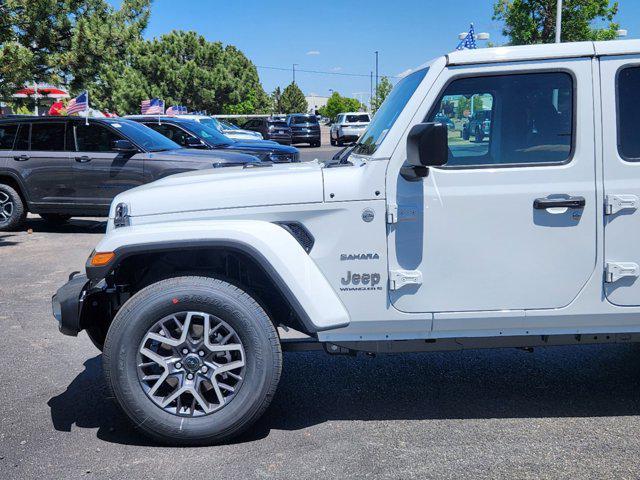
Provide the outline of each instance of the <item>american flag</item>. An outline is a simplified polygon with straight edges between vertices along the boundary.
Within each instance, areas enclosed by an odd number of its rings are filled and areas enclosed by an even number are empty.
[[[81,94],[69,102],[66,109],[68,115],[70,114],[82,112],[88,110],[88,94],[86,91]]]
[[[156,114],[159,115],[163,113],[164,107],[163,101],[157,98],[153,98],[155,99],[145,100],[141,102],[141,113],[144,115],[152,115]]]
[[[477,47],[475,39],[475,36],[473,24],[470,24],[470,28],[468,33],[464,39],[460,42],[456,48],[456,50],[472,49],[476,49]]]
[[[169,115],[177,115],[186,114],[187,112],[187,107],[174,105],[170,107],[166,110],[166,114]]]

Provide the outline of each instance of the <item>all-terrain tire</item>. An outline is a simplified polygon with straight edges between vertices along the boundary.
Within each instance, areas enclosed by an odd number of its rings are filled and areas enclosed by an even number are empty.
[[[143,289],[130,298],[116,315],[109,329],[104,347],[103,364],[108,387],[125,413],[141,431],[162,443],[174,445],[206,445],[222,442],[241,433],[261,416],[274,396],[282,369],[282,354],[277,330],[265,312],[255,300],[240,288],[218,279],[192,276],[162,280]],[[151,400],[142,388],[137,369],[138,349],[147,332],[162,318],[183,311],[203,312],[223,320],[235,330],[244,348],[245,368],[242,383],[234,397],[220,409],[202,416],[180,416],[165,410]]]
[[[0,183],[0,231],[11,231],[16,230],[24,223],[27,213],[25,205],[18,192],[13,188],[6,184]]]

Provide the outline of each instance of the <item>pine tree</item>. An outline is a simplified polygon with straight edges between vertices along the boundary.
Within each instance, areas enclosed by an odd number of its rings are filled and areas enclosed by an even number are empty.
[[[281,103],[282,113],[290,114],[291,113],[305,113],[308,109],[308,105],[305,96],[296,83],[292,82],[284,90],[281,97]]]

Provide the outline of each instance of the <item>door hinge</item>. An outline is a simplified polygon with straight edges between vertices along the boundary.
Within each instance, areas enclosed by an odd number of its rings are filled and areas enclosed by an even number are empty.
[[[406,285],[422,285],[422,272],[415,270],[391,270],[389,273],[390,286],[390,290],[397,290],[401,288]]]
[[[629,209],[636,210],[638,206],[638,198],[636,195],[628,194],[624,194],[620,195],[605,195],[605,215],[612,215],[622,210]]]
[[[387,204],[387,223],[392,224],[407,220],[415,220],[418,215],[418,207],[410,205]]]
[[[607,262],[605,266],[605,283],[612,283],[624,277],[636,277],[640,276],[640,267],[638,264],[631,262]]]

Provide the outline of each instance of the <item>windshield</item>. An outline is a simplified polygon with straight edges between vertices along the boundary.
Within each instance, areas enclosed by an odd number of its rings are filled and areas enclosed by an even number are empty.
[[[275,128],[287,128],[288,126],[286,122],[280,121],[269,121],[269,126],[273,126]]]
[[[370,120],[368,115],[364,114],[360,115],[347,115],[346,118],[346,122],[350,123],[363,122],[369,122]]]
[[[151,152],[178,149],[183,148],[163,135],[140,123],[123,119],[118,119],[117,121],[109,122],[110,126],[115,128],[145,150]]]
[[[221,130],[222,128],[219,121],[216,119],[212,117],[207,117],[205,118],[201,118],[197,121],[202,124]]]
[[[222,121],[219,122],[222,127],[227,130],[239,130],[239,127],[234,124]]]
[[[293,116],[291,119],[291,123],[294,124],[306,124],[308,123],[313,124],[317,124],[318,122],[316,117],[314,116]]]
[[[376,113],[353,153],[367,155],[372,155],[377,149],[382,142],[389,131],[423,79],[428,71],[428,68],[424,68],[405,77],[395,86]]]
[[[189,122],[188,125],[183,125],[199,137],[214,146],[225,145],[229,145],[234,142],[228,138],[212,125],[200,122],[194,122]]]

